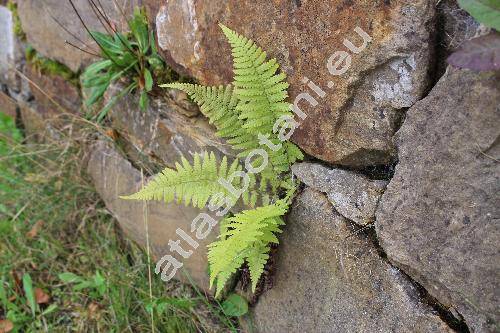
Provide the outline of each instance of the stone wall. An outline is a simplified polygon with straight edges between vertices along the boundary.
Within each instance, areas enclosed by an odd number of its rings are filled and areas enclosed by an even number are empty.
[[[290,103],[313,82],[328,93],[317,105],[299,104],[308,116],[292,138],[306,154],[306,160],[293,166],[292,171],[303,184],[287,217],[287,223],[266,275],[266,289],[260,296],[251,294],[235,281],[236,291],[254,301],[249,314],[241,320],[242,329],[254,332],[500,332],[500,251],[500,197],[500,77],[498,73],[478,73],[446,67],[445,57],[464,40],[476,35],[483,28],[457,6],[454,0],[381,1],[311,0],[282,1],[200,0],[144,1],[163,56],[172,68],[205,84],[224,84],[232,78],[230,51],[217,25],[219,21],[254,40],[279,62],[290,83]],[[188,230],[197,210],[176,205],[132,203],[118,198],[139,188],[151,174],[201,150],[234,157],[231,147],[214,135],[214,129],[185,95],[166,91],[152,100],[146,113],[139,110],[136,96],[127,96],[108,114],[107,132],[97,133],[85,144],[88,151],[87,170],[103,200],[129,237],[145,246],[147,229],[152,252],[156,259],[168,252],[168,241],[178,239],[176,228]],[[28,132],[34,134],[49,126],[63,126],[65,121],[51,122],[68,114],[82,116],[82,93],[78,87],[56,74],[45,76],[24,60],[23,50],[28,42],[43,56],[56,60],[76,72],[96,59],[67,45],[65,39],[84,48],[94,47],[67,1],[16,0],[26,42],[12,34],[13,17],[5,7],[0,6],[0,109],[19,117]],[[350,70],[341,76],[330,76],[326,66],[329,55],[338,50],[348,50],[346,40],[359,47],[363,42],[358,26],[372,38],[363,52],[352,53]],[[201,289],[208,291],[208,270],[205,245],[217,237],[214,232],[189,259],[184,260],[186,272]],[[103,30],[86,0],[74,0],[89,28]],[[103,6],[117,28],[124,24],[119,1],[103,0]],[[123,12],[130,13],[134,2],[127,1]],[[179,274],[178,278],[188,283],[187,274]]]

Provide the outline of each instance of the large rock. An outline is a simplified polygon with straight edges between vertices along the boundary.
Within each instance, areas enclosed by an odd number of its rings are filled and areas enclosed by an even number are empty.
[[[428,96],[409,110],[405,122],[395,138],[400,157],[395,174],[382,198],[377,215],[376,225],[380,243],[390,259],[418,281],[443,304],[453,307],[463,315],[472,332],[491,332],[500,330],[499,304],[500,258],[499,246],[500,242],[499,206],[500,180],[500,103],[500,79],[491,73],[476,74],[468,71],[449,68]]]
[[[308,186],[314,189],[327,194],[329,200],[339,214],[356,223],[363,225],[374,222],[376,208],[387,182],[379,180],[373,181],[364,176],[351,171],[336,169],[332,169],[313,163],[298,163],[292,166],[292,170],[294,175]]]
[[[126,195],[136,192],[147,179],[143,179],[140,171],[135,168],[114,149],[103,141],[99,141],[89,149],[90,155],[87,169],[97,190],[108,208],[113,214],[128,236],[146,249],[146,222],[148,226],[150,246],[154,260],[158,260],[165,255],[170,254],[183,263],[186,270],[195,283],[207,291],[209,286],[208,273],[207,250],[206,246],[216,238],[218,231],[214,229],[205,240],[198,240],[199,246],[188,259],[184,259],[178,254],[172,254],[168,245],[169,240],[176,241],[180,239],[175,230],[179,228],[194,237],[190,232],[191,222],[200,213],[198,209],[187,207],[173,203],[167,205],[161,202],[150,202],[146,203],[121,199],[119,195]],[[180,270],[176,273],[176,278],[184,282],[189,283],[187,276]],[[192,250],[182,239],[180,244],[185,251]]]
[[[6,83],[8,80],[9,72],[14,58],[15,44],[14,46],[13,24],[13,20],[11,11],[4,6],[0,6],[0,45],[3,45],[0,49],[0,82]]]
[[[18,10],[23,29],[26,34],[28,41],[38,52],[47,57],[58,61],[66,65],[75,72],[96,58],[67,44],[65,40],[92,53],[99,53],[99,49],[90,37],[72,7],[70,1],[50,0],[18,0]],[[126,32],[127,26],[121,10],[129,17],[133,10],[133,4],[137,5],[137,1],[107,1],[95,1],[116,29]],[[100,15],[99,17],[91,6],[89,0],[72,0],[86,26],[91,30],[106,31],[101,22],[105,22]],[[142,2],[147,8],[152,18],[156,12],[157,1],[147,0]],[[118,5],[122,6],[120,10]]]
[[[220,22],[254,40],[272,56],[277,58],[291,85],[290,92],[292,102],[302,92],[308,92],[318,100],[318,105],[313,107],[303,100],[299,105],[308,116],[292,138],[308,153],[329,162],[357,167],[368,165],[389,163],[396,154],[391,140],[401,115],[399,110],[412,106],[422,95],[428,85],[427,74],[430,64],[432,22],[435,14],[435,2],[430,0],[407,1],[348,1],[344,0],[278,1],[204,0],[192,1],[174,0],[166,3],[161,7],[156,19],[158,42],[170,64],[178,70],[195,77],[203,83],[210,84],[229,83],[232,78],[232,65],[229,46],[217,24]],[[352,66],[344,75],[330,76],[327,66],[328,58],[338,50],[347,51],[343,39],[348,39],[357,47],[362,46],[362,39],[354,29],[359,25],[373,40],[361,54],[352,54]],[[328,93],[322,100],[303,83],[304,77],[309,78]],[[333,89],[328,88],[329,80]]]
[[[325,333],[336,332],[421,332],[453,332],[422,300],[416,288],[399,270],[392,267],[380,258],[375,247],[370,240],[360,235],[352,235],[354,229],[346,219],[337,214],[325,196],[307,187],[296,199],[281,237],[280,247],[277,255],[273,288],[261,295],[256,306],[252,311],[252,320],[257,332],[288,332],[292,333],[311,332]]]
[[[94,57],[75,48],[67,44],[65,40],[92,53],[96,53],[98,49],[89,37],[84,27],[80,22],[69,1],[47,0],[49,1],[25,0],[18,0],[18,11],[23,30],[26,34],[28,43],[32,45],[38,52],[44,56],[58,61],[66,65],[75,72],[79,70],[83,64],[88,63]],[[92,30],[98,30],[103,31],[103,27],[89,5],[87,0],[75,0],[75,5],[86,25]],[[111,13],[113,18],[118,17],[114,10],[112,1],[104,1],[106,13]]]
[[[190,160],[194,153],[206,151],[213,152],[220,158],[225,155],[233,157],[234,153],[229,145],[215,135],[215,130],[208,122],[206,118],[191,113],[186,115],[187,110],[182,106],[178,106],[175,101],[167,97],[152,99],[148,110],[144,112],[138,107],[138,96],[130,95],[120,100],[112,110],[109,115],[114,128],[127,140],[132,143],[136,150],[157,159],[163,164],[172,168],[183,156]]]

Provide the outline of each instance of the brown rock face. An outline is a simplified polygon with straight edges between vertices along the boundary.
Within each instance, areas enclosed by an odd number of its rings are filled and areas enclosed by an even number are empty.
[[[17,104],[16,101],[6,94],[0,91],[0,112],[4,113],[12,117],[16,117]]]
[[[185,265],[176,273],[175,278],[187,283],[190,283],[182,270],[186,270],[197,285],[205,290],[209,289],[207,253],[206,246],[213,241],[218,234],[218,230],[213,230],[204,241],[197,240],[199,246],[195,251],[175,233],[178,227],[190,235],[191,222],[199,213],[198,209],[187,207],[173,203],[167,205],[161,202],[150,202],[146,203],[121,199],[119,196],[134,193],[141,187],[142,180],[140,171],[136,169],[114,149],[106,143],[99,141],[90,148],[91,155],[88,164],[88,172],[92,178],[97,190],[108,208],[116,218],[128,236],[145,248],[146,244],[146,221],[148,226],[151,250],[155,261],[166,255],[170,254]],[[186,251],[193,251],[192,255],[185,260],[179,255],[170,251],[169,240],[175,241],[181,240],[180,246]]]
[[[292,333],[313,332],[324,333],[337,332],[355,333],[417,332],[422,333],[453,332],[427,305],[424,305],[414,285],[397,269],[392,267],[381,259],[371,241],[360,234],[353,236],[354,230],[348,221],[336,213],[326,196],[307,187],[295,200],[282,235],[277,255],[273,288],[260,296],[258,303],[252,311],[252,322],[256,332],[288,332]]]
[[[328,162],[357,167],[387,163],[393,159],[394,151],[391,139],[400,115],[398,110],[412,106],[421,96],[427,85],[430,49],[430,24],[434,17],[434,2],[428,0],[408,1],[357,1],[335,0],[283,1],[199,0],[168,2],[161,7],[156,19],[159,45],[174,68],[195,77],[205,84],[230,83],[232,76],[232,66],[229,46],[218,26],[219,22],[254,40],[272,56],[277,58],[290,83],[291,102],[295,101],[308,116],[292,138],[308,153]],[[338,58],[344,54],[335,54],[336,50],[347,52],[352,66],[342,75],[333,75],[335,67],[341,68],[346,64]],[[327,93],[322,99],[309,87],[306,77]],[[309,93],[317,105],[311,106],[300,93]]]
[[[151,101],[149,109],[144,113],[138,106],[138,96],[132,95],[120,100],[112,110],[109,115],[115,129],[140,152],[158,159],[163,166],[173,167],[183,156],[190,160],[193,154],[205,151],[212,152],[220,159],[225,155],[231,156],[233,153],[230,146],[215,135],[214,129],[210,126],[205,118],[199,116],[189,117],[181,114],[182,110],[171,98],[159,98]]]
[[[397,167],[395,174],[382,198],[377,214],[376,225],[380,243],[390,259],[418,281],[443,304],[453,307],[461,313],[472,332],[498,332],[500,320],[498,309],[500,298],[498,285],[500,277],[500,251],[499,199],[500,187],[500,126],[500,80],[490,73],[477,74],[449,68],[428,96],[409,110],[405,121],[396,138],[400,162]]]
[[[44,118],[48,118],[64,112],[74,113],[74,114],[78,113],[81,105],[81,99],[79,89],[59,75],[44,75],[28,64],[25,68],[25,74],[29,81],[30,90],[35,100],[36,105],[36,109]]]

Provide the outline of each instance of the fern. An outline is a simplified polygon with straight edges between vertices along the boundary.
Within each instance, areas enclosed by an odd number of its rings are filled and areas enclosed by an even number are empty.
[[[238,101],[233,92],[233,87],[229,85],[225,87],[221,86],[217,87],[207,87],[195,84],[182,83],[163,84],[161,87],[178,89],[185,92],[200,106],[200,110],[217,129],[217,136],[227,139],[228,143],[232,145],[234,149],[247,152],[259,146],[257,137],[251,134],[243,128],[244,123],[235,112]]]
[[[266,60],[266,53],[252,41],[221,25],[223,31],[231,45],[234,65],[234,82],[229,86],[207,87],[195,84],[177,83],[161,85],[162,87],[183,90],[199,105],[201,111],[217,129],[217,135],[227,141],[238,153],[238,158],[246,158],[254,149],[261,148],[267,150],[269,165],[259,174],[260,180],[259,184],[251,174],[250,190],[243,198],[243,202],[252,208],[221,220],[219,240],[209,245],[208,259],[210,264],[210,285],[216,284],[216,293],[219,294],[230,277],[246,262],[249,268],[252,287],[254,291],[268,259],[271,243],[278,243],[277,234],[284,223],[282,217],[287,211],[296,186],[289,174],[290,167],[294,162],[303,158],[302,151],[289,141],[282,142],[273,130],[274,125],[283,117],[294,117],[286,100],[288,85],[285,74],[278,72],[279,65],[275,59]],[[204,153],[202,157],[196,153],[192,165],[185,158],[173,169],[166,169],[136,194],[126,197],[127,199],[175,201],[202,208],[218,193],[231,196],[218,180],[242,169],[237,159],[229,166],[225,156],[219,164],[213,154]],[[264,135],[275,145],[281,145],[281,149],[274,151],[259,142],[259,135]],[[253,208],[259,198],[262,203],[261,207]],[[236,178],[234,185],[239,186],[240,178]],[[279,200],[281,194],[285,191],[287,196]],[[257,160],[254,165],[260,165],[262,161]],[[239,199],[232,197],[234,202]]]
[[[237,160],[233,160],[233,164],[229,165],[225,156],[217,167],[217,159],[213,153],[204,152],[203,156],[195,152],[192,166],[183,156],[180,163],[176,163],[176,169],[166,168],[151,181],[142,189],[138,192],[129,196],[122,196],[121,199],[148,200],[157,200],[169,203],[175,200],[178,204],[183,203],[187,206],[191,205],[195,207],[201,208],[205,207],[211,198],[218,193],[222,193],[228,198],[233,199],[232,204],[235,204],[238,198],[234,197],[227,189],[218,182],[220,178],[225,179],[233,173],[242,169]],[[249,191],[250,195],[243,196],[244,203],[252,206],[257,200],[256,196],[259,195],[250,187],[255,186],[255,181],[251,179]],[[232,184],[237,188],[240,184],[241,178],[235,178]]]
[[[217,277],[217,294],[219,294],[227,281],[233,273],[237,271],[246,260],[249,265],[252,282],[252,287],[254,291],[258,280],[264,269],[264,266],[268,259],[269,243],[279,243],[274,233],[280,232],[279,227],[284,224],[281,216],[287,212],[289,206],[284,200],[280,200],[275,204],[244,211],[224,220],[225,225],[219,237],[219,240],[209,245],[208,259],[210,264],[210,281],[211,287]]]
[[[266,53],[253,42],[222,25],[221,27],[232,46],[235,78],[234,89],[230,86],[225,87],[207,87],[191,84],[182,84],[178,83],[162,85],[162,87],[179,89],[185,91],[199,105],[202,112],[218,130],[218,135],[226,139],[235,149],[243,151],[237,156],[245,157],[254,149],[260,146],[258,139],[259,134],[270,134],[269,140],[275,145],[281,142],[273,131],[273,125],[282,116],[292,117],[294,113],[290,112],[290,104],[286,103],[288,83],[284,82],[287,76],[283,73],[276,73],[279,67],[275,58],[266,62]],[[293,144],[285,141],[283,148],[275,152],[269,149],[265,149],[269,156],[270,166],[262,172],[261,178],[262,190],[269,184],[274,191],[279,185],[279,180],[275,177],[276,173],[288,171],[294,162],[303,158],[302,152]]]
[[[283,72],[277,73],[279,66],[275,58],[266,61],[266,53],[252,41],[221,24],[222,29],[231,45],[233,58],[235,94],[239,102],[235,107],[240,119],[245,120],[244,128],[249,132],[256,134],[273,134],[273,125],[281,116],[294,117],[290,109],[290,104],[284,101],[288,96],[287,89],[289,85],[286,81],[286,76]],[[303,158],[303,154],[292,144],[288,143],[277,152],[269,152],[272,164],[277,171],[282,172],[289,170],[290,165]],[[275,134],[269,139],[275,144],[280,143]]]

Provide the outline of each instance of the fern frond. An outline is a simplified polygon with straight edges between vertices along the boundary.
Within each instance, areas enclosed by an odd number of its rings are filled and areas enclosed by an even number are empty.
[[[217,159],[213,153],[204,152],[202,156],[198,153],[194,154],[194,161],[192,165],[183,157],[180,164],[176,162],[176,169],[166,168],[137,193],[127,196],[122,196],[123,199],[144,200],[161,200],[167,203],[171,202],[175,200],[179,203],[183,202],[186,206],[191,205],[202,209],[214,195],[220,193],[236,202],[238,198],[234,197],[226,188],[219,183],[219,178],[228,179],[228,175],[242,169],[237,160],[233,161],[229,166],[225,156],[217,167]],[[237,188],[240,186],[241,178],[235,178],[232,184]],[[251,181],[249,190],[252,191],[251,187],[255,185],[255,181]]]
[[[233,88],[231,85],[214,87],[207,87],[195,84],[183,83],[173,83],[169,84],[160,85],[161,87],[177,89],[184,91],[199,105],[201,111],[217,129],[217,135],[225,139],[237,150],[242,150],[246,151],[258,147],[259,143],[256,135],[250,134],[244,127],[244,122],[239,118],[235,109],[238,101],[233,92]]]
[[[248,253],[247,262],[249,269],[250,273],[250,277],[252,285],[252,291],[254,292],[260,277],[264,271],[265,264],[266,264],[269,258],[270,246],[261,242],[262,243],[255,243],[250,249]]]
[[[265,255],[268,251],[267,244],[271,243],[279,243],[275,235],[280,232],[280,226],[284,224],[282,217],[288,209],[288,205],[285,201],[279,200],[274,204],[243,211],[230,218],[225,219],[223,223],[224,227],[219,237],[219,240],[209,245],[208,259],[210,264],[210,286],[217,280],[217,289],[216,294],[219,294],[222,288],[233,273],[237,271],[246,260],[251,264],[251,277],[253,286],[256,286],[258,279],[262,273],[266,258]],[[256,257],[256,251],[260,253]]]
[[[284,102],[288,96],[287,89],[289,85],[286,81],[286,75],[283,73],[277,73],[279,66],[275,58],[266,62],[266,53],[252,41],[221,24],[222,29],[232,47],[233,62],[234,68],[234,78],[235,94],[240,102],[236,107],[240,118],[245,121],[244,127],[254,133],[261,133],[263,134],[272,133],[273,125],[278,118],[283,115],[292,115],[288,103]]]
[[[275,144],[281,143],[273,132],[273,127],[276,121],[282,116],[294,117],[289,104],[285,100],[288,96],[287,89],[289,85],[286,81],[285,73],[277,73],[279,66],[275,58],[266,61],[266,53],[252,41],[221,24],[220,26],[231,45],[234,65],[234,93],[239,101],[235,109],[239,118],[244,121],[243,127],[250,133],[257,135],[260,133],[264,135],[270,135],[271,141]],[[294,162],[303,158],[302,152],[291,142],[285,142],[283,148],[275,152],[268,150],[270,161],[276,173],[287,171]]]
[[[210,264],[210,285],[216,284],[216,296],[220,293],[231,276],[247,261],[254,291],[269,257],[270,243],[278,243],[277,234],[284,223],[282,217],[286,213],[296,186],[288,173],[293,163],[302,159],[303,155],[299,148],[289,141],[282,142],[273,129],[282,116],[293,118],[289,103],[286,102],[288,84],[284,73],[278,72],[279,66],[276,59],[267,60],[267,54],[252,41],[222,25],[220,25],[232,48],[235,78],[232,86],[206,87],[194,84],[176,83],[160,86],[183,90],[199,105],[201,111],[217,129],[217,134],[239,151],[238,158],[246,158],[255,148],[264,148],[268,154],[269,163],[260,173],[259,183],[251,176],[250,189],[242,195],[243,202],[252,206],[260,199],[264,206],[241,212],[232,217],[224,219],[221,223],[219,240],[209,245],[208,259]],[[173,169],[166,169],[142,190],[128,198],[132,199],[172,201],[176,199],[202,208],[212,196],[219,192],[231,195],[218,182],[218,178],[225,178],[234,171],[242,169],[236,161],[229,168],[225,157],[218,168],[214,156],[205,153],[202,162],[200,156],[196,155],[192,167],[185,159]],[[281,145],[281,149],[274,151],[259,142],[259,134],[265,135],[274,146]],[[256,155],[252,161],[255,167],[262,165],[263,158]],[[286,190],[286,197],[271,204],[283,190]],[[242,179],[236,178],[234,186],[239,186]]]

